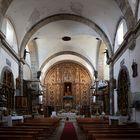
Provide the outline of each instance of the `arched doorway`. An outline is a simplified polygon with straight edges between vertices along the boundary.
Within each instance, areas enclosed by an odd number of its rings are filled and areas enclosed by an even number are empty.
[[[68,111],[75,110],[78,108],[81,113],[89,115],[90,97],[91,78],[89,72],[82,66],[76,63],[72,62],[62,62],[57,64],[56,64],[47,71],[45,78],[44,83],[47,89],[45,94],[44,95],[44,106],[46,106],[46,108],[58,111],[63,110],[67,112]]]
[[[2,82],[0,92],[0,97],[2,97],[1,100],[1,107],[5,108],[4,110],[6,109],[8,114],[7,115],[11,113],[12,113],[12,112],[14,109],[14,90],[15,92],[14,86],[14,82],[13,73],[8,68],[4,68],[2,72],[1,81]]]
[[[120,112],[120,115],[128,115],[129,113],[129,99],[130,83],[129,76],[127,68],[124,66],[123,66],[120,71],[118,79],[118,108]]]

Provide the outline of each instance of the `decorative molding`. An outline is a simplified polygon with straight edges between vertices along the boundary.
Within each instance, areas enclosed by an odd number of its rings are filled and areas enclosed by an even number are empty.
[[[71,62],[64,62],[57,64],[50,69],[46,75],[45,79],[46,91],[47,91],[44,96],[45,104],[45,105],[58,106],[62,106],[63,109],[65,103],[63,99],[64,95],[67,95],[65,85],[69,85],[70,89],[71,89],[69,95],[73,97],[72,103],[73,107],[77,105],[77,104],[84,105],[89,105],[90,101],[89,96],[90,92],[89,92],[91,85],[91,80],[90,76],[88,72],[85,68],[78,64]]]
[[[135,35],[136,33],[136,37],[138,37],[140,34],[140,20],[139,20],[136,25],[134,29]]]
[[[5,39],[2,39],[1,41],[4,46],[3,48],[9,51],[10,53],[10,55],[11,53],[13,57],[17,59],[15,60],[18,60],[19,62],[20,59],[18,55],[16,53],[11,47]]]
[[[124,52],[127,48],[123,46],[126,46],[127,44],[126,40],[124,40],[120,47],[118,49],[112,57],[111,59],[113,63],[117,61],[119,58]]]
[[[25,64],[26,63],[24,59],[22,58],[21,57],[19,61],[23,64]]]
[[[0,37],[2,45],[1,47],[7,51],[10,53],[8,54],[10,54],[18,61],[20,61],[20,58],[15,51],[14,51],[6,40],[6,36],[3,34],[4,33],[0,31]]]
[[[7,37],[3,34],[4,33],[0,31],[0,39],[5,39]]]
[[[128,30],[124,36],[124,40],[126,40],[130,37],[133,32],[133,29],[132,28]]]

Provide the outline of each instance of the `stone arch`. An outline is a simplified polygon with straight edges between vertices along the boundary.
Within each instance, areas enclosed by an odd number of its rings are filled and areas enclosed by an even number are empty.
[[[138,12],[140,7],[139,6],[140,1],[138,0],[136,2],[135,15],[136,20],[138,21]]]
[[[130,94],[129,96],[130,90],[130,79],[128,70],[126,66],[122,66],[119,73],[118,80],[118,110],[119,110],[121,115],[129,115],[129,100]]]
[[[120,0],[115,0],[118,5],[118,6],[121,10],[123,14],[126,21],[126,23],[128,27],[128,29],[130,29],[134,27],[136,22],[136,18],[134,16],[130,5],[128,1],[129,0],[122,0],[124,1]]]
[[[5,71],[7,71],[11,73],[12,73],[12,77],[13,75],[13,74],[11,69],[7,66],[6,66],[2,69],[1,74],[1,83],[2,81],[3,80]],[[10,82],[14,83],[14,77],[13,77],[13,81]],[[13,85],[14,87],[14,84]]]
[[[42,69],[45,65],[48,61],[49,63],[49,61],[57,56],[64,54],[70,54],[75,55],[82,58],[83,59],[88,63],[90,64],[88,65],[91,65],[93,69],[94,70],[95,70],[94,66],[92,64],[87,58],[80,54],[75,52],[69,51],[62,51],[64,52],[59,52],[53,55],[46,60],[45,61],[42,65],[40,69]]]
[[[57,112],[58,111],[63,108],[65,108],[65,106],[68,102],[71,106],[71,108],[76,109],[76,106],[79,104],[84,106],[85,105],[90,105],[90,92],[89,92],[91,85],[91,80],[92,80],[86,68],[77,63],[69,61],[61,61],[63,62],[58,62],[51,67],[50,68],[46,73],[44,80],[44,84],[46,87],[46,93],[44,93],[44,106],[53,106],[54,109],[55,107]],[[67,91],[67,87],[65,86],[69,86],[70,89],[68,93]],[[70,99],[67,103],[67,97],[70,97]]]
[[[11,46],[13,50],[14,48],[14,50],[18,55],[19,53],[19,45],[17,37],[17,35],[14,23],[12,18],[7,16],[7,15],[3,18],[2,27],[1,29],[2,31],[5,35],[5,38],[8,43],[10,46],[10,48]],[[6,27],[7,22],[9,24],[12,30],[13,34],[12,35],[10,34],[10,38],[12,38],[12,43],[10,40],[10,42],[6,39],[10,39],[9,38],[9,37],[7,38],[7,32],[6,34],[7,26]]]
[[[50,67],[57,63],[64,61],[74,62],[79,64],[83,66],[89,71],[89,75],[91,76],[93,80],[92,83],[94,83],[94,80],[97,72],[95,68],[91,62],[87,59],[88,58],[78,53],[70,51],[61,51],[63,52],[59,52],[51,56],[47,59],[46,59],[42,65],[41,64],[40,71],[42,71],[41,75],[41,79],[43,80],[46,72]],[[66,59],[68,60],[64,59],[66,60],[63,59],[59,60],[59,62],[55,60],[54,61],[52,60],[58,57],[61,57],[63,55],[72,55],[80,59],[80,60],[79,62],[76,58],[74,59],[68,59],[70,60]],[[46,67],[46,64],[48,63],[50,64],[49,67]],[[86,68],[87,66],[88,64],[88,68]],[[82,61],[84,62],[81,62]]]
[[[111,57],[112,53],[112,49],[111,44],[107,36],[103,30],[94,22],[84,17],[76,15],[70,14],[58,14],[48,17],[45,18],[41,20],[33,26],[28,30],[23,39],[21,45],[20,54],[22,57],[24,50],[24,49],[31,36],[40,28],[49,23],[52,22],[60,20],[72,20],[80,22],[87,25],[88,26],[97,32],[100,36],[107,46],[109,51],[109,54]]]
[[[140,1],[138,1],[137,3],[136,12],[136,16],[138,22],[140,18]]]
[[[12,2],[14,0],[1,0],[0,5],[1,5],[0,8],[0,14],[1,12],[0,17],[0,27],[1,29],[3,19],[6,12],[9,6]]]
[[[14,95],[15,91],[14,84],[14,77],[12,72],[10,68],[6,66],[5,66],[2,71],[1,74],[1,84],[0,95],[4,96],[3,97],[2,106],[7,108],[8,113],[12,113],[11,112],[14,108]]]

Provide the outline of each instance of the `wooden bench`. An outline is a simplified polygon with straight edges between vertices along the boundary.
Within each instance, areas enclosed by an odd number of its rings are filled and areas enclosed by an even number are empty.
[[[77,123],[78,125],[81,129],[82,131],[84,125],[85,126],[89,126],[100,127],[104,127],[107,126],[105,127],[109,126],[109,120],[105,120],[98,118],[77,118]]]
[[[111,137],[113,138],[98,138],[95,140],[140,140],[139,138],[115,138]]]
[[[125,139],[130,140],[130,139],[132,140],[133,138],[137,140],[140,139],[140,128],[134,127],[130,127],[129,125],[115,126],[111,126],[108,124],[108,120],[106,121],[101,120],[97,119],[87,118],[78,118],[77,121],[78,124],[85,134],[86,135],[86,139],[91,140],[115,140],[119,139],[120,140]]]
[[[16,139],[20,140],[19,137],[23,138],[21,139],[24,140],[35,140],[39,138],[40,139],[46,139],[50,136],[52,135],[60,120],[61,119],[56,119],[46,118],[44,119],[34,119],[26,120],[26,122],[20,123],[14,126],[10,127],[0,127],[0,138],[5,140],[9,139],[11,138],[8,138],[12,136],[12,140],[15,140]],[[26,136],[25,138],[23,137]]]
[[[42,119],[38,118],[36,119],[34,119],[25,121],[25,123],[28,122],[28,123],[32,122],[39,123],[46,123],[53,124],[54,126],[54,124],[57,125],[58,125],[61,119],[59,118],[40,118]]]
[[[100,138],[106,139],[111,138],[121,139],[119,138],[124,139],[125,137],[125,139],[129,138],[130,139],[137,138],[138,139],[139,138],[140,140],[140,134],[128,134],[130,133],[124,134],[120,134],[116,133],[118,134],[114,134],[108,133],[110,134],[92,134],[92,140],[98,140]]]
[[[88,131],[87,138],[89,140],[93,139],[92,138],[92,135],[97,134],[119,134],[117,135],[124,134],[140,134],[140,130],[103,130],[101,131],[95,130],[93,131]]]
[[[0,135],[0,139],[3,140],[36,140],[33,136],[29,136],[28,134],[28,136],[24,135]]]
[[[129,130],[131,134],[132,133],[137,133],[135,134],[140,133],[140,128],[127,126],[121,126],[123,127],[119,126],[117,126],[119,127],[115,126],[102,127],[99,125],[98,127],[87,125],[83,125],[83,128],[82,129],[86,136],[87,137],[85,138],[90,140],[92,136],[92,134],[97,133],[101,134],[102,133],[119,133],[120,132],[121,134],[122,130],[124,134],[126,132],[127,134]]]
[[[52,135],[53,135],[54,132],[60,121],[60,119],[58,118],[42,118],[40,119],[41,118],[37,119],[27,120],[26,122],[18,124],[15,126],[13,127],[18,127],[16,126],[23,128],[29,128],[27,129],[31,128],[33,129],[38,128],[38,129],[40,128],[44,130],[44,134],[47,138],[48,135],[48,137]]]
[[[97,130],[95,131],[100,130],[98,131],[110,130],[140,130],[140,128],[130,128],[132,127],[125,128],[121,127],[123,128],[114,127],[110,128],[111,127],[97,127],[99,128],[95,127],[84,127],[83,129],[84,133],[88,133],[86,132],[91,131]]]

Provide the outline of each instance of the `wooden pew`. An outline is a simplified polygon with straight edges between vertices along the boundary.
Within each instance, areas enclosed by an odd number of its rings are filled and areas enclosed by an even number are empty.
[[[28,134],[28,136],[24,135],[0,135],[0,139],[3,140],[36,140],[33,136],[29,136]]]
[[[38,124],[44,125],[51,126],[55,127],[53,126],[57,127],[59,125],[60,119],[61,118],[44,118],[40,119],[41,118],[37,119],[27,120],[28,121],[24,122],[24,126],[25,124],[28,125],[32,125],[37,124],[40,125]]]
[[[91,124],[98,123],[102,123],[107,124],[105,123],[109,124],[109,120],[106,120],[98,118],[77,118],[76,120],[79,125],[82,124]]]
[[[39,138],[40,139],[46,139],[53,134],[54,130],[54,128],[56,128],[60,120],[61,119],[56,119],[47,118],[43,119],[40,119],[26,120],[26,122],[20,123],[12,127],[0,127],[0,135],[2,140],[5,139],[5,140],[9,139],[9,138],[11,135],[13,140],[17,139],[20,140],[19,137],[20,137],[24,138],[21,140],[29,140],[27,139],[31,140],[35,140]],[[25,138],[21,136],[26,136],[26,138]]]
[[[100,120],[95,118],[96,119],[88,118],[78,118],[77,121],[78,124],[83,131],[86,135],[88,140],[115,140],[119,139],[120,140],[125,139],[129,140],[133,139],[133,138],[137,140],[140,139],[140,128],[136,127],[130,127],[129,125],[117,126],[110,126],[107,121]]]
[[[89,140],[93,139],[92,138],[92,135],[97,134],[108,134],[106,135],[111,134],[119,134],[117,135],[124,134],[137,134],[135,135],[140,134],[140,130],[125,130],[121,129],[123,130],[119,130],[115,129],[117,130],[101,130],[103,131],[96,130],[92,131],[88,131],[87,138]]]
[[[25,130],[19,130],[11,129],[7,128],[9,129],[4,128],[0,130],[0,136],[5,135],[10,136],[8,135],[12,136],[11,135],[23,137],[21,136],[28,136],[33,138],[34,140],[40,137],[40,135],[39,131],[35,130],[28,130],[28,131],[24,129]]]
[[[116,127],[113,126],[109,127],[111,126],[107,127],[102,127],[98,126],[100,127],[90,126],[83,126],[83,128],[82,129],[85,134],[89,133],[87,132],[90,131],[94,130],[92,131],[97,130],[101,131],[106,130],[119,130],[117,129],[122,130],[128,129],[126,130],[130,129],[129,130],[135,129],[138,130],[139,129],[140,131],[140,128],[134,127],[128,127],[124,126],[126,127],[122,126],[118,126],[120,127],[114,126]]]
[[[124,138],[127,139],[127,138],[132,139],[137,138],[138,139],[139,138],[140,140],[140,134],[128,134],[130,133],[124,134],[113,134],[109,133],[111,134],[92,134],[92,140],[99,140],[99,138],[108,139],[108,138],[112,138],[121,139],[119,138],[124,139]]]
[[[96,131],[94,130],[99,131],[112,130],[140,130],[140,128],[136,128],[126,127],[127,128],[121,127],[122,128],[114,127],[109,128],[111,127],[85,127],[84,126],[83,131],[86,135],[88,132],[89,131]]]
[[[132,140],[132,138],[98,138],[95,140]],[[133,140],[139,140],[139,138],[133,138]]]
[[[18,124],[17,126],[13,126],[15,127],[20,126],[18,127],[25,128],[29,128],[27,129],[31,128],[36,129],[34,128],[39,128],[44,129],[45,133],[44,135],[48,137],[52,135],[54,132],[60,121],[60,119],[58,118],[40,118],[42,119],[39,118],[37,119],[27,120],[26,122]]]
[[[108,126],[109,124],[109,120],[105,120],[98,118],[77,118],[76,121],[77,119],[77,123],[80,128],[83,129],[83,126],[87,126],[85,125],[90,126],[98,127],[100,124],[100,127]]]

